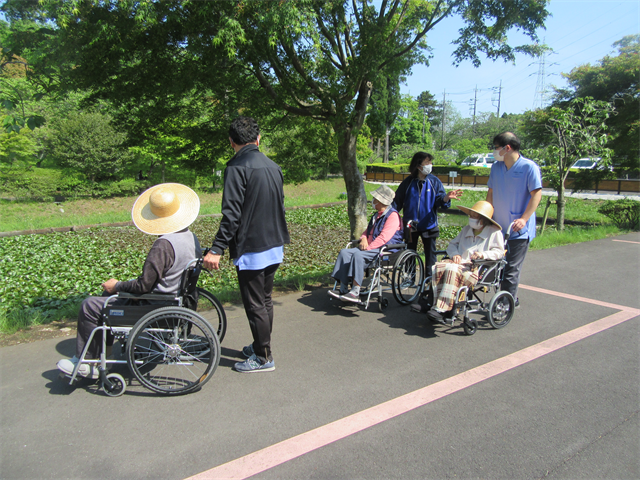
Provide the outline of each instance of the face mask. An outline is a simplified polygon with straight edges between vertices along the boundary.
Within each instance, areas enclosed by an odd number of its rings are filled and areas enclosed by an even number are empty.
[[[429,165],[425,165],[421,167],[421,170],[423,174],[427,175],[431,173],[432,169],[432,165],[430,163]]]
[[[475,230],[480,229],[483,225],[482,221],[479,219],[474,219],[470,217],[469,216],[468,222],[469,226],[473,229]]]
[[[503,162],[504,160],[504,155],[500,155],[499,152],[499,151],[503,149],[505,147],[500,147],[502,148],[496,149],[492,152],[493,156],[496,161]]]
[[[374,210],[377,210],[375,200],[373,200],[372,199],[371,204]]]

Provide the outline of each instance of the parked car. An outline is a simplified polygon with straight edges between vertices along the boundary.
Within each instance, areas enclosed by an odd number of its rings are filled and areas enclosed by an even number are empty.
[[[491,152],[486,154],[473,154],[464,159],[461,163],[461,166],[469,166],[490,168],[495,160]]]
[[[586,169],[605,168],[600,165],[602,159],[599,157],[593,157],[589,158],[582,158],[576,161],[571,167],[573,169]],[[613,166],[606,167],[611,171],[613,171]]]

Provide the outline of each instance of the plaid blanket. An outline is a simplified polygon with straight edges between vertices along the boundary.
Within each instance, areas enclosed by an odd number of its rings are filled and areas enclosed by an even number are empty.
[[[441,313],[451,310],[453,306],[458,289],[463,286],[472,287],[478,282],[478,272],[477,267],[472,267],[471,263],[456,264],[449,260],[444,260],[435,264],[433,268],[432,283],[432,287],[434,294],[434,309]]]

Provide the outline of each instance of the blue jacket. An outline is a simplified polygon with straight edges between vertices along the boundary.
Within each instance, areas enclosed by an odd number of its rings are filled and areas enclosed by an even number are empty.
[[[450,201],[444,203],[444,198],[446,194],[443,184],[436,176],[430,174],[426,177],[421,192],[418,177],[407,177],[400,185],[396,191],[393,205],[398,211],[403,210],[403,226],[411,219],[417,222],[417,231],[422,232],[433,229],[438,226],[437,215],[437,208],[447,209],[452,205]]]

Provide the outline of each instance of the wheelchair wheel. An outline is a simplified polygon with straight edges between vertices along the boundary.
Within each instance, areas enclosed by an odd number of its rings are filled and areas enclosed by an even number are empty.
[[[511,320],[514,314],[515,304],[513,297],[508,291],[500,291],[495,295],[494,295],[489,304],[488,317],[489,322],[493,328],[498,329],[505,327]]]
[[[388,304],[388,299],[387,299],[383,297],[379,297],[378,300],[378,308],[379,312],[382,312],[387,308]]]
[[[420,256],[414,250],[407,250],[398,257],[393,267],[392,276],[392,289],[394,297],[400,304],[405,305],[409,304],[415,301],[420,294],[425,275],[423,262]]]
[[[216,332],[220,343],[222,342],[226,333],[227,325],[226,315],[221,303],[213,294],[202,288],[197,287],[198,295],[197,313],[206,319]]]
[[[470,320],[469,318],[465,318],[463,321],[463,329],[465,334],[470,336],[471,335],[475,334],[477,330],[478,324],[476,320]]]
[[[191,392],[203,386],[215,372],[220,359],[220,344],[215,331],[205,319],[191,310],[180,307],[163,307],[149,313],[139,320],[131,331],[127,348],[127,358],[130,369],[141,384],[153,391],[165,394],[182,394]]]
[[[110,388],[104,381],[102,384],[102,389],[107,396],[114,397],[121,396],[125,392],[126,388],[126,384],[124,378],[120,374],[116,373],[111,373],[106,376],[107,380],[112,384]]]

